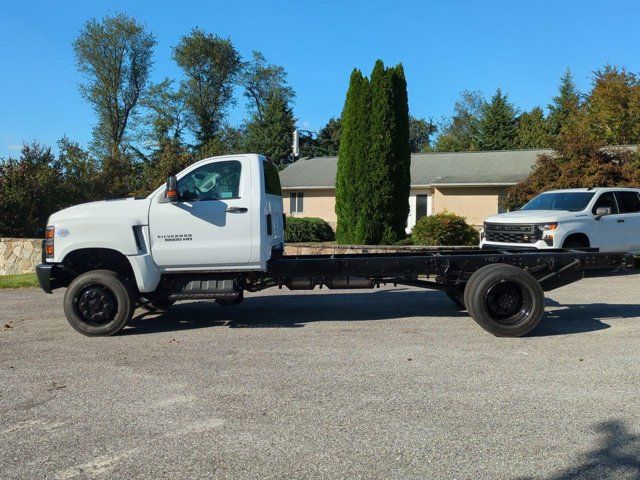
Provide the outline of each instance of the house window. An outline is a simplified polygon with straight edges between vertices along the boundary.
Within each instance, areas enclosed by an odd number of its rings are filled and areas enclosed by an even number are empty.
[[[290,192],[290,213],[302,213],[304,208],[304,192]]]
[[[428,215],[428,195],[416,195],[416,222],[423,217]]]

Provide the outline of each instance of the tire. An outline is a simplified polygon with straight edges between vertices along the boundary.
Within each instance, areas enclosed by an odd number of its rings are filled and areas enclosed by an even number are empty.
[[[463,300],[465,307],[469,310],[470,301],[469,294],[472,288],[472,285],[485,275],[489,271],[502,264],[494,263],[484,266],[480,268],[474,272],[466,283],[463,296]]]
[[[464,291],[459,289],[452,289],[450,290],[444,290],[444,291],[448,298],[452,300],[452,301],[458,308],[462,310],[467,310],[464,301]]]
[[[544,314],[544,293],[538,281],[529,273],[519,268],[505,264],[496,264],[493,268],[475,272],[479,275],[475,279],[471,278],[468,285],[469,293],[465,292],[469,301],[467,305],[470,316],[484,329],[496,336],[503,337],[520,337],[530,332],[538,325]]]
[[[71,282],[66,291],[64,301],[64,309],[67,320],[74,329],[85,336],[109,336],[118,333],[132,316],[135,306],[134,296],[131,287],[125,278],[115,272],[107,270],[93,270],[85,273],[77,277]]]
[[[160,297],[149,299],[143,296],[144,297],[140,297],[140,302],[139,304],[140,308],[149,312],[163,312],[169,310],[176,300],[171,300],[165,297]]]

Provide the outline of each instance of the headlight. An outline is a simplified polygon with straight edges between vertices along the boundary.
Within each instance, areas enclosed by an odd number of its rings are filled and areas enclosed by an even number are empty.
[[[538,227],[541,230],[554,230],[557,228],[558,224],[556,221],[555,223],[539,224]]]

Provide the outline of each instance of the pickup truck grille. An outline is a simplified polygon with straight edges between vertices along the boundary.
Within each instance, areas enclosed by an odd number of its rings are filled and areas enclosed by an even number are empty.
[[[540,230],[534,225],[508,224],[495,224],[489,223],[485,225],[484,235],[487,241],[504,243],[534,243],[540,239]]]

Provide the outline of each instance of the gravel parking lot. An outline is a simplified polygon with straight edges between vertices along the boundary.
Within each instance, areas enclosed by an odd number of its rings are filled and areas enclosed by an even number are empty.
[[[406,288],[386,288],[365,292],[296,292],[272,290],[249,296],[241,306],[225,307],[203,302],[180,303],[164,315],[138,315],[123,334],[110,338],[85,338],[71,329],[62,315],[62,290],[50,296],[34,289],[0,291],[0,477],[4,479],[43,478],[504,478],[568,479],[579,478],[640,478],[640,274],[588,279],[549,293],[547,317],[531,337],[501,340],[482,331],[466,314],[457,312],[443,293]]]

